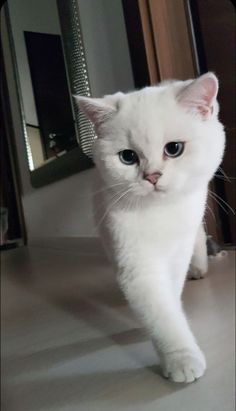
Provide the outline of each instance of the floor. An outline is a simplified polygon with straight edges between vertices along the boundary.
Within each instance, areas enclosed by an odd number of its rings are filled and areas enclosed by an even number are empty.
[[[109,265],[100,249],[96,245],[91,253],[88,242],[85,247],[61,249],[35,246],[30,248],[23,247],[2,253],[2,411],[159,411],[234,411],[234,376],[235,372],[234,347],[234,328],[235,318],[234,295],[234,252],[230,251],[226,259],[210,261],[209,275],[203,280],[187,281],[184,293],[184,304],[193,329],[207,358],[208,368],[206,375],[195,383],[188,385],[174,384],[162,378],[156,356],[148,339],[133,316],[116,285]]]

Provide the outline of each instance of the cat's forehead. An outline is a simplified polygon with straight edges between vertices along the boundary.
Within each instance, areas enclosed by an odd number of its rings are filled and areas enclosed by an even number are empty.
[[[147,87],[141,90],[129,93],[125,95],[121,101],[121,109],[132,110],[132,109],[145,108],[151,105],[156,105],[159,103],[163,103],[165,100],[173,98],[173,91],[169,87],[165,86],[160,86],[158,87]]]
[[[174,93],[172,93],[165,87],[151,87],[125,96],[120,106],[120,112],[117,119],[119,123],[125,131],[127,137],[129,142],[136,142],[142,144],[153,144],[153,142],[162,140],[170,134],[172,135],[177,129],[181,129],[184,124],[183,120],[175,99]]]
[[[125,95],[120,104],[120,117],[126,122],[133,122],[139,126],[142,124],[147,126],[150,125],[150,126],[158,121],[164,123],[165,121],[171,113],[173,114],[176,109],[176,105],[175,97],[173,91],[168,88],[163,86],[164,87],[149,87],[139,91]]]

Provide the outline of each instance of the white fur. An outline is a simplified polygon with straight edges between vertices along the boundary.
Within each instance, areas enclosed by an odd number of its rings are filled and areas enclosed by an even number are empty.
[[[127,299],[149,333],[161,359],[164,375],[177,382],[190,382],[202,376],[205,370],[205,359],[191,331],[182,308],[181,295],[184,283],[194,248],[195,253],[191,264],[203,274],[207,269],[207,262],[205,236],[202,225],[207,195],[208,184],[219,165],[223,155],[225,140],[223,128],[217,117],[218,107],[216,100],[218,85],[216,77],[210,72],[196,80],[166,82],[156,87],[150,87],[125,95],[121,93],[99,99],[93,99],[78,97],[80,107],[94,123],[98,138],[94,145],[94,158],[98,171],[98,187],[101,191],[95,195],[95,213],[102,237],[116,269],[118,281]],[[171,141],[186,141],[185,151],[180,157],[173,159],[163,157],[163,151],[165,144]],[[117,153],[125,149],[135,150],[140,159],[140,164],[128,166],[121,162]],[[151,173],[157,170],[163,173],[155,187],[143,178],[143,172]],[[163,191],[155,191],[156,186]]]

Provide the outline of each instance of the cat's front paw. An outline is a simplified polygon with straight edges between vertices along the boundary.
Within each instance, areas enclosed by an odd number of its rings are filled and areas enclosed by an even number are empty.
[[[179,383],[189,383],[194,381],[199,378],[204,374],[206,367],[206,363],[205,358],[203,354],[200,350],[192,351],[187,349],[183,349],[166,354],[163,359],[163,373],[166,378],[169,378],[173,381]]]
[[[199,268],[190,264],[190,265],[187,276],[188,279],[195,280],[204,278],[207,270]]]

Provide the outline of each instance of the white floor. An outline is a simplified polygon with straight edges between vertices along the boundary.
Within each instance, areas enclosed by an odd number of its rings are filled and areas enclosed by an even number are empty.
[[[99,248],[90,256],[83,247],[76,249],[59,250],[51,248],[32,247],[2,252],[2,411],[113,411],[234,411],[234,376],[235,372],[234,339],[235,310],[234,303],[234,255],[232,251],[225,260],[211,262],[210,272],[205,280],[189,281],[186,286],[184,294],[185,307],[193,329],[207,358],[208,368],[205,377],[190,385],[176,385],[161,377],[155,354],[150,343],[132,314],[118,289],[108,263]]]

